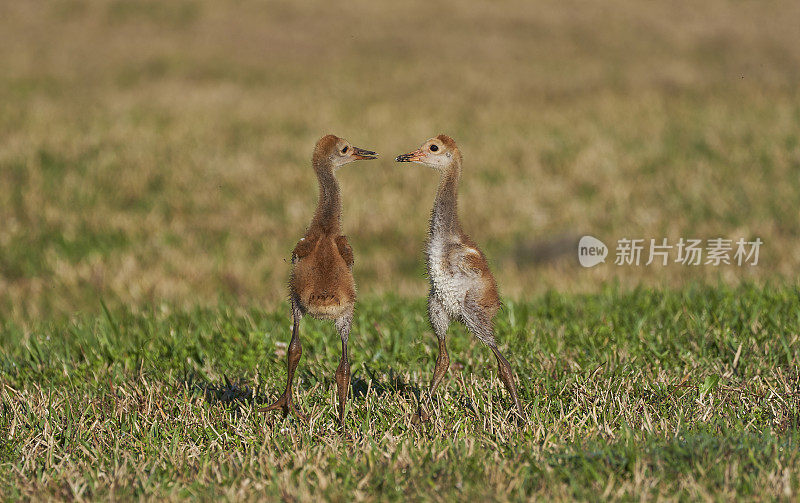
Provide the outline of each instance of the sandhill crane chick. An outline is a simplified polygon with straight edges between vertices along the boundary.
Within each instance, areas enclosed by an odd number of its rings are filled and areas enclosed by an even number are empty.
[[[440,172],[440,179],[431,217],[427,248],[427,268],[430,284],[428,299],[428,309],[429,319],[438,341],[439,351],[429,392],[430,396],[434,394],[449,367],[450,361],[446,346],[446,333],[451,320],[457,320],[465,324],[470,331],[490,348],[496,357],[500,376],[520,416],[524,418],[524,412],[520,402],[510,366],[497,347],[494,335],[493,319],[501,305],[495,280],[488,267],[487,260],[474,241],[463,232],[458,216],[457,203],[457,192],[462,166],[462,156],[454,140],[445,134],[427,140],[418,150],[396,157],[397,162],[413,162],[426,165]],[[421,403],[413,422],[426,421],[429,417]]]
[[[306,314],[319,319],[333,320],[342,342],[342,356],[335,375],[338,391],[338,413],[340,425],[344,426],[344,409],[350,381],[350,366],[348,356],[348,340],[351,327],[356,294],[352,270],[354,259],[353,252],[346,237],[341,234],[341,205],[339,185],[334,175],[336,169],[355,160],[374,159],[378,156],[375,152],[352,146],[348,141],[333,135],[326,135],[317,142],[313,153],[312,164],[319,182],[319,195],[317,207],[312,220],[305,233],[292,251],[292,269],[289,286],[292,320],[292,335],[287,354],[287,384],[283,395],[273,404],[260,410],[264,412],[281,409],[287,414],[291,411],[304,420],[304,415],[297,410],[292,399],[292,381],[302,350],[299,335],[299,321]]]

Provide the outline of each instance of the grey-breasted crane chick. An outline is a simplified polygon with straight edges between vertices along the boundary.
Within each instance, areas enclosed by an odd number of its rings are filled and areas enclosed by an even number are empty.
[[[430,396],[434,394],[449,367],[450,361],[446,346],[446,334],[451,320],[457,320],[465,324],[468,330],[491,349],[497,360],[500,377],[513,401],[520,416],[525,416],[521,405],[510,366],[497,347],[494,336],[493,319],[500,307],[500,302],[495,280],[488,267],[487,260],[474,241],[463,232],[458,216],[457,203],[457,192],[462,166],[462,156],[454,140],[446,135],[442,134],[428,140],[417,150],[397,157],[396,162],[414,162],[426,165],[440,172],[440,180],[431,216],[427,248],[427,268],[430,284],[428,299],[428,312],[431,325],[438,340],[439,351],[430,388]],[[421,404],[413,422],[425,421],[430,417]]]
[[[285,414],[293,412],[302,419],[306,417],[295,408],[292,398],[292,381],[302,350],[299,335],[299,321],[306,314],[319,319],[333,320],[342,342],[342,356],[335,375],[338,389],[338,412],[340,425],[344,425],[344,409],[350,381],[350,366],[348,356],[348,342],[356,296],[355,284],[352,272],[354,257],[346,236],[341,234],[341,203],[339,186],[334,176],[335,169],[356,160],[374,159],[378,156],[375,152],[352,146],[348,141],[333,135],[326,135],[317,142],[313,153],[312,164],[319,182],[319,195],[317,207],[309,227],[292,252],[292,268],[289,286],[292,320],[292,335],[287,354],[287,385],[284,393],[275,403],[260,410],[265,412],[282,408]]]

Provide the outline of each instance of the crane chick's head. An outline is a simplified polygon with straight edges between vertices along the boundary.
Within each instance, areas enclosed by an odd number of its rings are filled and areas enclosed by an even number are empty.
[[[461,155],[455,142],[452,138],[444,134],[431,138],[421,145],[419,149],[396,157],[396,162],[414,162],[426,165],[435,169],[442,170],[446,168],[454,162],[461,160]]]
[[[313,159],[316,165],[330,165],[334,169],[356,160],[373,159],[377,158],[377,153],[372,151],[353,146],[345,139],[330,134],[321,138],[317,143],[314,150]]]

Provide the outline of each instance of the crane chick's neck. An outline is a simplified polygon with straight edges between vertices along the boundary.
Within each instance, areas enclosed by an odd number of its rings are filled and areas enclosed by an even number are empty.
[[[442,171],[432,213],[430,231],[432,235],[451,234],[460,232],[460,223],[458,217],[458,185],[460,177],[460,166],[458,162],[454,162]]]
[[[316,227],[326,233],[333,233],[338,234],[341,223],[341,200],[339,186],[333,172],[333,168],[329,162],[318,162],[315,158],[314,165],[315,171],[317,175],[319,186],[319,195],[317,207],[310,227]]]

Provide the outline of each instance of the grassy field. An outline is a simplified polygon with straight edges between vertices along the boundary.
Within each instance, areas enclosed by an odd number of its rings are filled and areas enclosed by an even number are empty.
[[[800,3],[795,0],[674,2],[605,1],[381,2],[154,0],[46,0],[0,4],[0,499],[180,497],[377,499],[553,498],[665,499],[794,499],[800,487],[798,371],[800,239]],[[423,244],[437,176],[421,166],[395,164],[392,159],[441,131],[456,138],[465,156],[460,212],[465,229],[488,255],[507,306],[498,319],[499,338],[518,375],[530,420],[520,427],[506,421],[507,402],[487,350],[453,328],[451,374],[436,403],[436,421],[418,430],[409,417],[433,370],[434,344],[425,320]],[[286,296],[289,254],[311,218],[318,191],[309,158],[316,139],[329,131],[382,154],[378,161],[349,165],[338,172],[360,299],[352,342],[354,376],[347,437],[334,431],[333,380],[339,345],[331,327],[312,321],[303,325],[304,353],[296,386],[300,406],[312,415],[310,425],[253,412],[282,387],[288,327]],[[620,238],[763,240],[758,266],[616,266],[609,262],[586,270],[576,260],[575,242],[588,233],[612,246]]]
[[[343,6],[322,2],[103,1],[73,0],[56,2],[4,2],[0,12],[0,309],[17,320],[98,310],[100,297],[110,306],[166,301],[183,307],[212,306],[222,299],[274,308],[285,299],[288,255],[310,218],[318,191],[309,160],[315,139],[330,131],[382,153],[382,160],[341,169],[345,227],[356,254],[355,274],[361,292],[416,298],[426,293],[420,252],[436,182],[435,174],[420,166],[396,165],[391,159],[443,131],[458,139],[466,159],[462,186],[464,227],[486,249],[505,295],[522,299],[554,288],[564,292],[592,292],[605,282],[679,286],[688,280],[736,282],[796,275],[800,265],[800,220],[800,35],[798,2],[587,2],[452,2],[433,7],[422,1],[390,6],[362,0]],[[760,238],[765,242],[759,268],[601,267],[586,272],[576,264],[572,243],[585,232],[612,243],[621,238]]]
[[[288,333],[286,313],[224,306],[187,310],[166,308],[114,311],[58,323],[41,323],[29,332],[12,325],[2,326],[0,438],[0,492],[7,497],[82,499],[148,497],[280,497],[295,501],[322,496],[333,500],[522,499],[526,497],[635,500],[656,498],[725,499],[740,495],[755,499],[795,498],[800,487],[800,372],[800,299],[798,287],[689,287],[677,291],[607,288],[593,295],[545,294],[527,303],[507,303],[498,320],[499,339],[518,375],[529,421],[521,426],[507,420],[509,404],[489,351],[459,329],[450,329],[452,368],[435,403],[435,421],[416,430],[410,423],[420,391],[430,379],[436,347],[424,316],[424,302],[385,298],[361,303],[351,339],[354,377],[345,437],[336,430],[333,374],[339,357],[333,327],[312,321],[302,325],[304,352],[295,389],[300,408],[311,416],[308,425],[255,410],[276,397],[285,383],[285,345]]]

